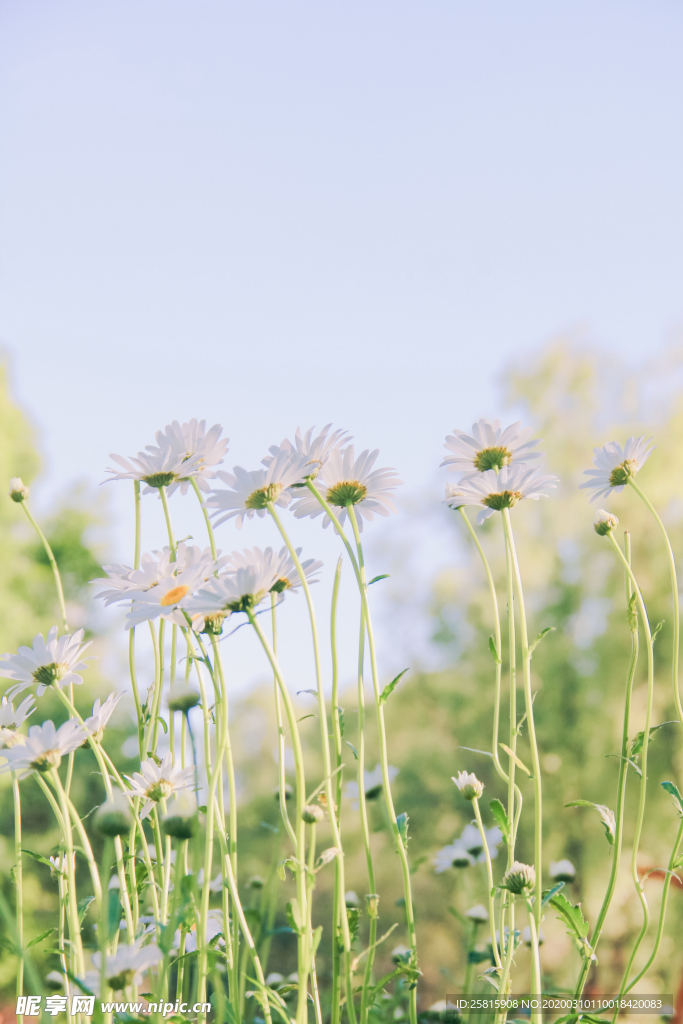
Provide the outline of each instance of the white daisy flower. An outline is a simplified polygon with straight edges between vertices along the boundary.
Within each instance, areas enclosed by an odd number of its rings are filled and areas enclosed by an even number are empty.
[[[105,976],[107,984],[115,991],[120,991],[131,985],[140,985],[146,972],[161,961],[163,957],[161,950],[154,944],[143,946],[136,944],[130,945],[119,945],[115,954],[106,957],[105,964]],[[102,955],[99,951],[92,954],[92,963],[98,975],[101,969]]]
[[[569,883],[574,881],[576,874],[576,870],[572,862],[567,859],[561,859],[559,862],[550,862],[549,874],[552,881]]]
[[[60,875],[66,875],[68,868],[68,858],[65,852],[58,855],[53,855],[48,857],[51,866],[50,871],[51,877],[56,877]],[[72,865],[75,865],[75,852],[71,854],[72,860]]]
[[[63,756],[75,750],[82,745],[88,734],[77,720],[70,719],[57,729],[51,719],[40,725],[31,726],[24,742],[2,750],[2,755],[8,762],[1,766],[0,772],[10,771],[24,771],[28,773],[35,770],[45,772],[58,767]]]
[[[155,436],[158,448],[147,446],[148,451],[155,453],[170,449],[173,454],[181,456],[183,463],[188,463],[193,471],[168,485],[168,495],[179,487],[183,496],[187,492],[191,478],[195,479],[200,489],[206,492],[210,490],[209,479],[216,477],[211,468],[222,463],[228,448],[229,438],[219,439],[223,428],[218,423],[206,431],[206,421],[194,418],[188,422],[181,424],[177,421],[167,425],[164,431],[158,431]]]
[[[486,923],[489,919],[489,915],[488,911],[484,905],[478,904],[467,910],[465,916],[471,920],[479,924]]]
[[[239,564],[235,571],[211,578],[187,603],[186,608],[189,614],[199,621],[204,616],[217,613],[226,614],[233,612],[250,610],[258,605],[278,582],[278,559],[271,548],[264,550],[256,547],[245,551],[238,557]]]
[[[448,870],[452,867],[459,868],[464,868],[470,866],[475,862],[473,857],[457,839],[453,844],[450,844],[440,849],[434,856],[432,860],[436,873],[442,873]]]
[[[208,911],[206,926],[206,943],[211,942],[216,936],[224,934],[223,915],[222,911],[217,909],[213,909]],[[186,953],[197,951],[197,934],[196,925],[187,933],[185,944],[185,949]],[[220,939],[217,944],[224,945],[224,939]]]
[[[302,586],[297,569],[288,551],[287,546],[283,546],[277,556],[269,546],[263,553],[259,548],[254,548],[253,552],[258,552],[265,562],[272,564],[276,582],[269,588],[279,594],[287,590],[296,590]],[[313,583],[318,582],[311,577],[317,575],[323,563],[313,558],[301,561],[300,557],[302,548],[295,548],[306,580]],[[248,568],[252,561],[252,553],[248,550],[241,552],[233,552],[228,561],[228,573],[232,569]]]
[[[189,565],[176,575],[163,578],[155,587],[134,594],[130,610],[126,617],[126,628],[129,629],[144,621],[161,617],[177,625],[183,626],[188,625],[184,613],[192,594],[210,580],[214,579],[215,564],[210,557]]]
[[[365,450],[355,460],[353,445],[349,446],[342,451],[335,449],[331,451],[317,482],[317,488],[328,503],[339,509],[338,518],[342,525],[347,515],[347,506],[352,504],[357,511],[359,531],[363,529],[363,518],[372,521],[375,514],[386,516],[395,509],[392,499],[395,488],[402,482],[391,468],[372,469],[380,450],[373,451]],[[313,494],[307,492],[298,497],[291,508],[296,518],[309,517],[314,518],[324,513],[323,527],[327,527],[331,521]]]
[[[613,490],[620,492],[631,477],[635,477],[654,450],[653,439],[643,436],[637,437],[633,436],[629,437],[623,449],[616,441],[609,442],[602,447],[594,449],[594,468],[584,472],[590,479],[579,486],[583,489],[587,488],[591,491],[590,500],[596,500],[603,496],[608,496]]]
[[[161,581],[187,569],[199,566],[210,568],[211,574],[221,569],[229,561],[225,556],[214,561],[209,547],[202,550],[199,546],[180,542],[177,546],[175,562],[171,560],[171,551],[169,546],[141,555],[139,569],[116,563],[102,567],[108,576],[90,581],[94,585],[107,587],[94,596],[104,600],[105,606],[134,598],[136,593],[149,590],[158,585]]]
[[[183,768],[175,767],[171,753],[167,751],[159,767],[153,760],[147,760],[141,763],[141,772],[137,772],[130,776],[125,776],[131,784],[130,796],[144,797],[147,801],[140,816],[142,820],[148,816],[154,803],[163,799],[167,799],[173,794],[192,786],[194,775],[194,767]]]
[[[473,424],[471,436],[455,428],[452,435],[447,436],[444,446],[453,453],[445,458],[441,465],[467,473],[501,469],[512,464],[524,464],[543,457],[542,453],[531,450],[541,443],[540,439],[528,440],[534,428],[523,428],[519,421],[503,429],[499,420],[490,421],[483,418]]]
[[[92,715],[85,720],[84,724],[90,735],[94,739],[99,742],[102,738],[104,730],[116,706],[125,694],[122,692],[115,694],[113,691],[107,698],[103,705],[98,697],[93,704]]]
[[[21,503],[28,500],[29,494],[29,488],[23,483],[22,479],[17,477],[18,478],[11,478],[9,482],[9,495],[12,500],[17,503]]]
[[[208,887],[211,892],[216,893],[222,892],[223,886],[223,875],[219,872],[213,880],[208,883]],[[204,886],[204,869],[201,867],[197,875],[197,884],[200,891]]]
[[[471,800],[482,796],[484,786],[473,773],[468,773],[465,771],[460,771],[457,777],[451,777],[453,781],[466,800]]]
[[[232,518],[236,518],[236,527],[240,529],[245,518],[262,517],[266,515],[268,502],[284,507],[288,506],[292,497],[288,489],[304,481],[304,462],[283,449],[269,463],[264,469],[248,471],[236,465],[232,474],[220,471],[216,475],[228,486],[229,490],[212,490],[205,502],[206,507],[217,509],[212,514],[215,527]]]
[[[498,472],[491,470],[466,476],[455,485],[447,484],[445,501],[453,510],[467,505],[478,506],[482,509],[477,516],[477,522],[480,526],[495,511],[513,507],[523,499],[537,500],[541,497],[546,497],[548,489],[555,488],[559,480],[556,476],[542,473],[536,469],[517,465],[509,467],[505,466]]]
[[[467,824],[461,835],[455,842],[461,845],[477,862],[482,863],[486,859],[479,829],[474,824]],[[496,859],[498,852],[498,846],[502,840],[502,834],[499,828],[494,827],[485,831],[485,835],[490,857]]]
[[[521,936],[522,942],[530,948],[532,944],[531,929],[528,925],[523,928]],[[545,940],[545,936],[543,930],[539,928],[538,935],[538,944],[539,946],[543,944]]]
[[[84,632],[82,628],[72,635],[66,634],[58,639],[58,626],[53,626],[48,633],[47,640],[40,634],[35,635],[32,648],[20,646],[16,655],[4,654],[0,658],[0,675],[13,680],[17,680],[17,684],[7,690],[6,695],[11,699],[30,686],[37,684],[36,694],[40,696],[48,686],[57,684],[60,688],[71,683],[82,684],[82,677],[76,673],[86,668],[89,658],[84,661],[80,660],[83,653],[93,642],[82,643]]]
[[[32,696],[27,696],[15,710],[13,704],[4,696],[0,702],[0,747],[11,747],[25,742],[25,736],[16,730],[25,722],[35,709],[34,701]]]
[[[287,452],[294,460],[303,462],[305,470],[305,479],[315,479],[326,461],[331,451],[338,449],[352,439],[344,429],[338,429],[329,434],[332,424],[327,424],[314,438],[313,433],[315,427],[311,427],[303,437],[298,427],[293,442],[288,439],[284,439],[279,446],[271,446],[269,450],[271,454],[262,460],[264,465],[269,465],[273,458],[277,458],[281,452]],[[303,486],[303,481],[291,486],[298,487]]]
[[[366,800],[372,800],[378,798],[382,792],[383,784],[382,766],[378,763],[372,771],[364,770],[364,791]],[[359,795],[358,783],[355,781],[346,782],[345,795],[350,798],[357,800]],[[388,769],[389,784],[391,784],[399,773],[399,768],[389,764]]]
[[[187,460],[168,445],[160,450],[148,445],[148,450],[138,452],[137,456],[128,460],[111,452],[110,456],[117,464],[120,469],[107,468],[106,472],[112,475],[107,480],[136,480],[147,484],[142,493],[146,494],[162,487],[169,487],[173,484],[193,476],[202,466],[193,458]]]

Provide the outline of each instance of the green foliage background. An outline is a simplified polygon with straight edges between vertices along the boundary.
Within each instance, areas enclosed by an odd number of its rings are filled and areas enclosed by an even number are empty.
[[[553,625],[532,661],[536,719],[544,776],[544,836],[546,863],[566,856],[577,866],[577,879],[568,893],[594,923],[609,873],[611,852],[597,814],[588,809],[563,807],[570,800],[587,799],[614,807],[625,680],[630,647],[623,575],[606,541],[592,531],[593,510],[578,487],[591,461],[593,446],[634,433],[655,433],[657,449],[638,478],[666,522],[678,560],[683,549],[683,495],[681,489],[683,414],[678,379],[683,360],[676,351],[634,379],[613,362],[565,343],[554,343],[531,364],[511,369],[505,380],[507,402],[544,437],[548,469],[563,481],[554,498],[519,505],[513,513],[532,634]],[[435,874],[430,858],[452,840],[472,817],[449,779],[461,769],[474,770],[486,785],[485,798],[506,797],[487,757],[462,748],[490,749],[494,669],[488,645],[493,619],[481,566],[459,516],[444,510],[440,515],[445,565],[434,580],[427,613],[447,669],[409,673],[387,702],[391,762],[401,768],[396,783],[396,810],[408,812],[425,1006],[461,985],[465,967],[463,912],[486,898],[483,866]],[[286,931],[284,907],[293,883],[279,881],[273,867],[284,854],[275,799],[274,728],[269,688],[265,687],[232,706],[233,732],[239,775],[240,880],[255,928],[265,930],[269,899],[274,899],[268,968],[286,974],[295,968],[294,943]],[[57,620],[50,568],[22,520],[20,508],[0,500],[0,636],[3,650],[11,651]],[[661,540],[645,508],[630,491],[611,497],[608,507],[633,535],[633,565],[647,599],[651,622],[666,621],[655,648],[656,682],[654,724],[674,718],[670,679],[671,607],[667,564]],[[650,755],[647,816],[638,865],[644,870],[665,866],[679,822],[673,804],[659,783],[683,778],[681,726],[670,725],[658,733]],[[631,774],[622,870],[591,983],[597,992],[614,990],[641,919],[628,868],[638,782]],[[84,510],[67,507],[57,511],[46,528],[65,573],[70,600],[82,602],[84,583],[99,573],[99,562],[84,538],[92,520]],[[380,894],[380,934],[398,923],[378,952],[377,972],[390,968],[390,948],[403,940],[399,873],[380,805],[371,806]],[[3,379],[0,401],[0,479],[19,474],[29,483],[40,467],[30,426],[10,399]],[[678,992],[683,972],[683,889],[672,890],[666,935],[658,962],[639,987],[642,992]],[[43,865],[30,861],[25,868],[29,938],[52,926],[57,907],[56,885]],[[561,923],[546,913],[544,952],[548,986],[571,986],[581,961]],[[58,837],[36,784],[26,781],[24,810],[25,846],[47,856]],[[347,800],[343,820],[348,885],[362,897],[367,888],[357,815]],[[13,824],[9,779],[0,775],[0,859],[5,894],[12,900]],[[498,582],[501,610],[505,612],[501,518],[495,515],[479,530]],[[329,969],[331,868],[318,874],[317,914],[324,925],[320,978],[324,987]],[[385,570],[404,583],[391,596],[396,622],[411,611],[412,596],[400,551],[393,566],[387,547],[377,542]],[[76,778],[75,803],[86,812],[102,800],[95,759],[85,752],[93,764]],[[118,752],[133,726],[123,715],[108,728],[108,745],[123,772],[137,767]],[[631,736],[643,727],[646,661],[642,650],[634,690]],[[121,684],[102,680],[95,669],[77,695],[80,709]],[[533,793],[528,783],[518,856],[531,860]],[[311,784],[317,784],[317,725],[313,719],[301,723],[309,749]],[[10,999],[15,960],[5,948],[0,965],[0,983]],[[664,883],[651,876],[645,888],[655,919]],[[47,694],[41,701],[40,719],[64,720],[61,709]],[[347,711],[347,738],[353,742],[355,694],[351,691],[341,700]],[[518,952],[518,990],[528,988],[528,952]],[[34,950],[41,970],[50,970],[49,941]],[[518,754],[530,764],[526,734],[522,736]],[[255,874],[270,882],[264,889],[246,884]],[[643,946],[641,962],[650,954],[653,926]],[[347,778],[354,772],[353,754],[347,750]],[[361,914],[358,952],[368,923]],[[88,891],[87,871],[79,864],[84,891]],[[383,616],[383,629],[391,629],[392,615]],[[330,844],[322,826],[320,849]],[[371,737],[367,765],[374,766]],[[462,427],[455,409],[447,416]],[[500,878],[503,857],[493,863]],[[506,734],[504,700],[501,739]]]

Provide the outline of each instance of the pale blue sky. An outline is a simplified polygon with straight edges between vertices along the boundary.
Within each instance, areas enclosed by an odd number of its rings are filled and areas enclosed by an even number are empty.
[[[229,461],[255,468],[266,448],[297,427],[331,420],[352,430],[360,446],[381,447],[383,463],[398,467],[409,488],[434,484],[445,432],[500,410],[496,378],[508,361],[563,331],[583,330],[591,342],[637,357],[662,345],[683,322],[683,63],[680,58],[683,8],[676,2],[504,0],[308,0],[5,0],[0,11],[0,341],[12,356],[16,393],[39,425],[51,487],[79,477],[98,483],[109,452],[135,453],[170,419],[196,416],[222,422],[232,440]],[[124,493],[112,487],[112,504],[123,509]],[[264,535],[245,530],[244,542],[257,543]]]

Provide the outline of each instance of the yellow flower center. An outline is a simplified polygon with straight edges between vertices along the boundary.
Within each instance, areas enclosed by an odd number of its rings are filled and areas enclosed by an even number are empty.
[[[180,585],[170,589],[161,599],[160,602],[161,606],[166,607],[176,604],[188,593],[189,587],[185,585]]]

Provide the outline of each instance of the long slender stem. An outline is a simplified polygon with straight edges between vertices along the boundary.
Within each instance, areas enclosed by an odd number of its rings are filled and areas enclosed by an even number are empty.
[[[531,942],[532,995],[538,998],[541,994],[541,968],[539,952],[539,933],[537,929],[536,918],[533,905],[528,898],[526,904],[528,913]],[[537,1024],[541,1024],[543,1017],[543,1013],[541,1009],[537,1008],[532,1013],[532,1019]],[[537,889],[537,894],[536,903],[540,903],[540,890]]]
[[[654,693],[654,657],[652,637],[646,607],[638,583],[628,562],[611,532],[607,536],[630,578],[640,611],[647,642],[647,654],[648,692],[641,758],[641,767],[642,773],[636,826],[633,841],[631,868],[633,881],[641,904],[643,915],[643,924],[635,941],[622,978],[619,994],[623,994],[628,984],[628,979],[636,954],[645,935],[649,924],[649,910],[643,887],[639,877],[637,860],[644,819],[647,784],[647,773],[650,730]]]
[[[24,960],[23,938],[24,934],[23,907],[23,875],[21,811],[20,790],[16,772],[11,773],[14,804],[14,818],[15,860],[14,875],[15,891],[17,950],[19,958],[17,968],[16,990],[17,998],[23,994]],[[22,1014],[17,1017],[18,1024],[22,1024]]]
[[[64,594],[61,578],[55,557],[48,541],[42,530],[29,511],[26,501],[21,503],[28,519],[41,541],[52,569],[59,603],[62,617],[64,631],[68,633],[68,628]]]
[[[592,948],[595,953],[615,890],[620,866],[623,841],[625,800],[628,768],[629,728],[630,713],[633,685],[639,652],[639,636],[636,616],[634,614],[631,618],[631,652],[627,676],[617,790],[617,799],[615,815],[615,838],[612,865],[608,885],[591,939]],[[575,991],[576,999],[581,997],[590,969],[592,961],[584,959]],[[626,603],[630,607],[632,592],[632,586],[630,578],[626,572]],[[631,560],[630,534],[625,534],[626,557],[629,564]]]
[[[204,518],[210,544],[213,559],[216,560],[217,556],[214,533],[207,509],[206,509],[202,495],[194,476],[190,481],[196,496],[200,504]]]
[[[341,816],[342,773],[342,739],[338,688],[339,682],[337,639],[337,611],[343,561],[341,555],[337,563],[333,585],[330,619],[330,641],[332,672],[332,697],[333,733],[335,757],[335,808],[329,812]],[[345,896],[338,877],[339,861],[335,860],[335,884],[333,896],[332,937],[332,977],[330,1002],[331,1010],[331,1024],[340,1024],[342,1008],[340,996],[341,988],[341,960],[339,946],[339,931],[341,927],[341,915],[346,916]]]
[[[167,495],[165,487],[159,487],[158,489],[163,508],[167,529],[169,545],[171,554],[170,561],[175,563],[176,559],[176,544],[170,514]]]
[[[481,816],[478,799],[475,796],[472,801],[473,807],[478,828],[480,833],[486,864],[488,887],[488,905],[491,940],[495,963],[498,968],[502,970],[502,962],[499,954],[495,923],[494,888],[491,857],[487,839]]]
[[[542,787],[540,761],[536,736],[533,705],[533,696],[531,688],[531,655],[529,644],[524,597],[521,576],[510,519],[509,509],[505,508],[502,512],[505,532],[511,555],[519,607],[520,631],[524,689],[529,741],[531,749],[534,789],[534,855],[537,893],[542,891]],[[537,899],[534,906],[536,921],[536,932],[540,932],[542,901]]]

